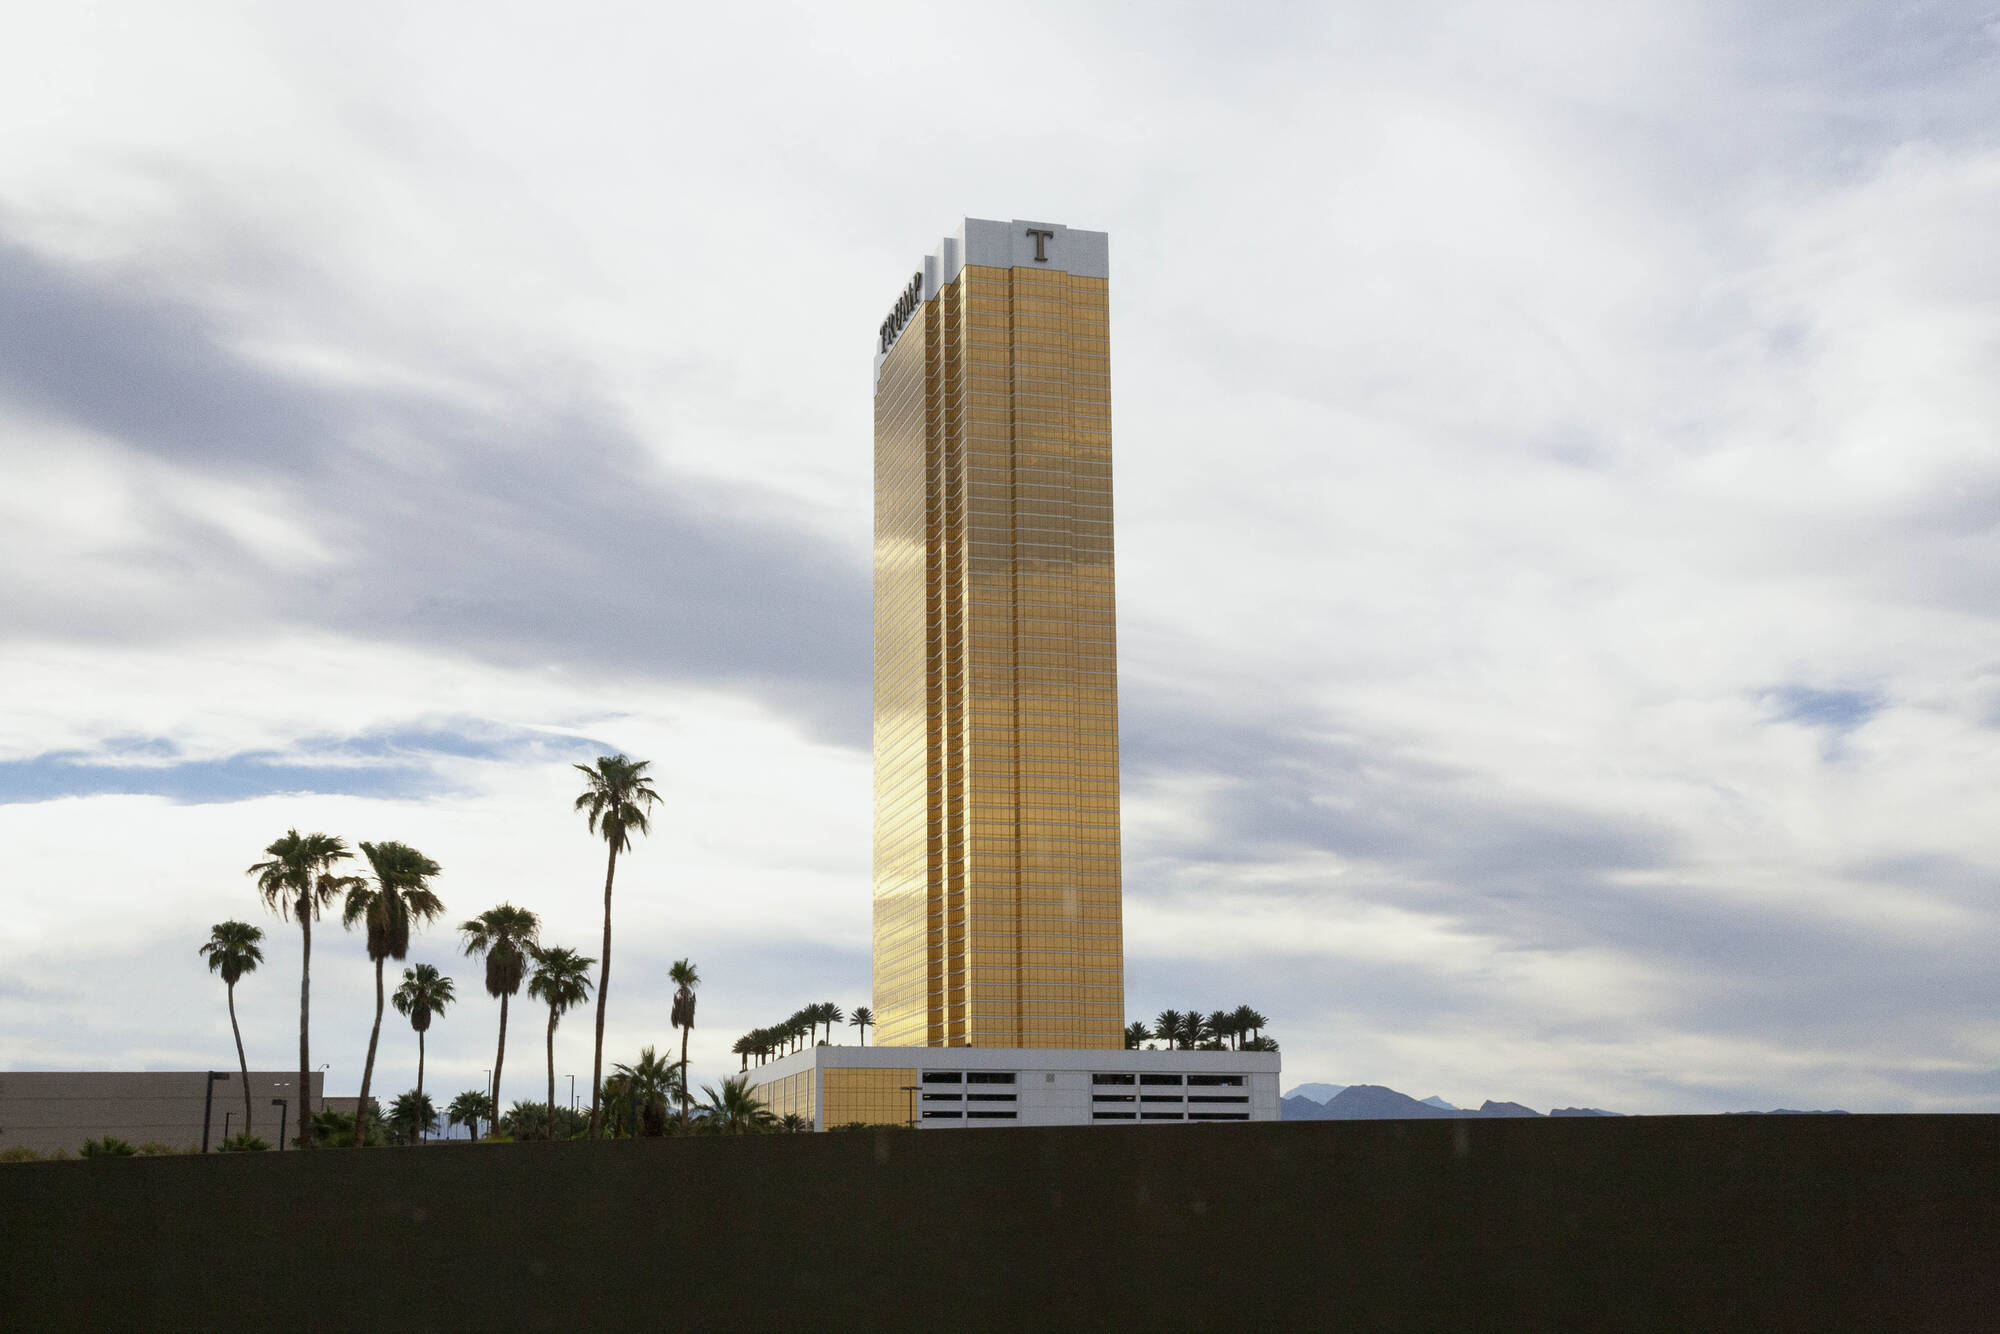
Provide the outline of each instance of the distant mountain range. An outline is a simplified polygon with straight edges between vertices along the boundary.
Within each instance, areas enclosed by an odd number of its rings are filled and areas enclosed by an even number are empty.
[[[1438,1119],[1480,1117],[1539,1117],[1544,1115],[1518,1103],[1487,1100],[1478,1109],[1462,1109],[1435,1095],[1419,1100],[1384,1086],[1364,1085],[1342,1086],[1310,1082],[1296,1087],[1281,1098],[1282,1120]],[[1593,1108],[1567,1107],[1551,1109],[1549,1117],[1596,1116],[1620,1116],[1625,1114]],[[1741,1115],[1847,1115],[1843,1110],[1804,1112],[1789,1108],[1763,1112],[1733,1113]]]
[[[1420,1100],[1383,1086],[1366,1085],[1340,1086],[1309,1084],[1297,1087],[1281,1099],[1283,1120],[1449,1119],[1475,1117],[1538,1117],[1542,1114],[1518,1103],[1487,1100],[1477,1109],[1460,1109],[1436,1095]],[[1620,1116],[1598,1108],[1553,1108],[1549,1116]],[[1327,1097],[1314,1096],[1331,1089]]]

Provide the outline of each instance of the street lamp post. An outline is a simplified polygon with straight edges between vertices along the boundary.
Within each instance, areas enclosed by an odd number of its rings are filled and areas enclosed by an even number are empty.
[[[225,1072],[208,1071],[205,1095],[203,1139],[201,1152],[205,1154],[209,1152],[213,1091],[215,1082],[228,1080],[230,1076]]]
[[[225,1112],[225,1124],[224,1145],[226,1146],[231,1137],[231,1119],[233,1116],[233,1112]]]
[[[285,1146],[288,1111],[288,1100],[283,1098],[274,1098],[270,1101],[281,1108],[281,1124],[278,1150],[282,1152]]]
[[[920,1086],[912,1086],[902,1086],[902,1091],[912,1094],[910,1102],[911,1108],[909,1122],[909,1128],[917,1128],[917,1094],[920,1090]]]
[[[577,1109],[577,1100],[575,1090],[575,1075],[572,1074],[568,1076],[570,1083],[570,1088],[573,1112]]]

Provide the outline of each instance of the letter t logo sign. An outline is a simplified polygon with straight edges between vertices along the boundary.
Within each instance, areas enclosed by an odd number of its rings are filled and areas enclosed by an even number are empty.
[[[1026,230],[1026,235],[1035,238],[1035,261],[1040,262],[1048,262],[1045,247],[1047,241],[1053,239],[1054,234],[1052,230],[1030,228]]]

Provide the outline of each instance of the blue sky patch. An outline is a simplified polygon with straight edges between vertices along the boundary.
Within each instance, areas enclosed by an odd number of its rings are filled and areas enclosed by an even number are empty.
[[[261,750],[208,759],[180,759],[183,750],[169,738],[134,736],[108,737],[98,749],[61,751],[0,763],[0,804],[18,804],[94,795],[151,795],[191,804],[239,801],[277,794],[349,795],[396,799],[433,795],[449,786],[437,770],[437,759],[537,762],[583,761],[618,748],[597,740],[463,718],[450,725],[382,730],[348,737],[320,736],[301,740],[292,751]]]
[[[0,762],[0,804],[34,803],[68,797],[107,795],[150,795],[190,804],[238,801],[276,794],[301,793],[399,798],[429,795],[443,784],[426,764],[408,763],[369,765],[332,765],[290,760],[274,752],[251,752],[217,759],[161,764],[112,763],[77,752],[56,752],[23,760]]]
[[[1829,729],[1838,734],[1843,734],[1862,726],[1885,707],[1886,702],[1878,692],[1859,690],[1823,690],[1800,685],[1784,685],[1765,691],[1765,698],[1775,706],[1778,720]]]

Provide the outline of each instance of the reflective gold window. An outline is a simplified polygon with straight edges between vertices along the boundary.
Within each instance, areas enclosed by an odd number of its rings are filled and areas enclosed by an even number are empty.
[[[881,1045],[1119,1048],[1123,1042],[1115,612],[1105,280],[1048,269],[967,266],[914,314],[883,361],[875,395],[875,878],[874,1003]]]

